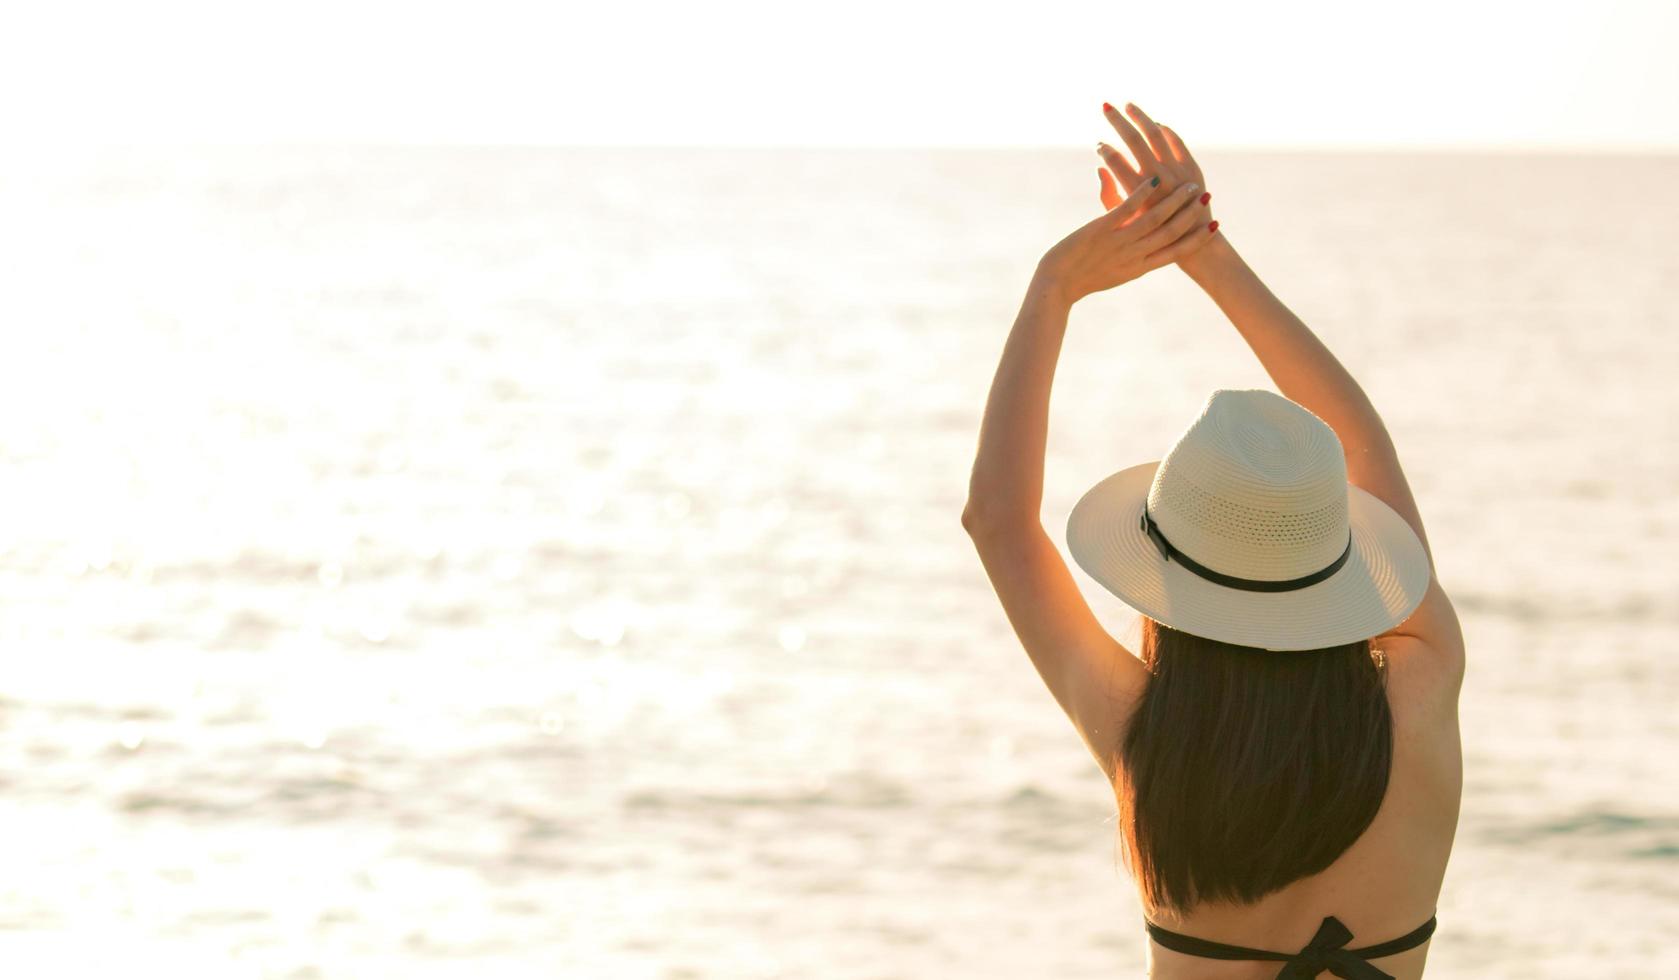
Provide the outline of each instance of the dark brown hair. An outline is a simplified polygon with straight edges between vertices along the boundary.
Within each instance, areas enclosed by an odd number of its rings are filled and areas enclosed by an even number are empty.
[[[1141,658],[1151,675],[1120,744],[1116,794],[1125,861],[1152,906],[1184,913],[1201,902],[1251,903],[1293,881],[1322,871],[1350,846],[1374,819],[1389,780],[1392,749],[1391,713],[1385,694],[1385,663],[1368,640],[1311,651],[1271,651],[1207,639],[1168,627],[1144,616]]]

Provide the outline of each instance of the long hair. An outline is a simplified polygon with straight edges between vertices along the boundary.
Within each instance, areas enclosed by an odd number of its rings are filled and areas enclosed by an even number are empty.
[[[1392,720],[1385,694],[1385,662],[1367,640],[1311,651],[1270,651],[1198,637],[1145,618],[1141,658],[1151,674],[1118,749],[1121,774],[1115,785],[1125,861],[1152,905],[1184,913],[1202,901],[1248,905],[1294,881],[1323,870],[1350,846],[1374,819],[1388,784],[1392,755]]]

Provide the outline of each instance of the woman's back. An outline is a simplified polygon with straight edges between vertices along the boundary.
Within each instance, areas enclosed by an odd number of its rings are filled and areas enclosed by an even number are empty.
[[[1345,949],[1374,946],[1409,934],[1433,917],[1457,826],[1463,773],[1456,703],[1462,677],[1462,658],[1441,653],[1412,636],[1388,635],[1374,643],[1384,653],[1387,695],[1393,718],[1393,758],[1389,782],[1373,822],[1327,869],[1292,883],[1248,906],[1203,904],[1184,917],[1150,907],[1141,891],[1147,920],[1173,932],[1216,942],[1292,954],[1309,945],[1329,915],[1352,931]],[[1276,961],[1215,959],[1172,950],[1151,939],[1149,977],[1159,980],[1271,980],[1280,974]],[[1409,949],[1368,960],[1377,969],[1402,980],[1420,977],[1430,943],[1425,941]]]

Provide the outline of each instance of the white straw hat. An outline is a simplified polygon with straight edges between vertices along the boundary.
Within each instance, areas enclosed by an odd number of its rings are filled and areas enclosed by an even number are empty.
[[[1318,649],[1371,638],[1403,622],[1421,602],[1431,577],[1427,554],[1410,524],[1381,500],[1348,482],[1342,444],[1329,424],[1295,402],[1266,389],[1217,389],[1163,460],[1130,466],[1102,480],[1083,495],[1070,513],[1066,541],[1078,565],[1129,606],[1162,624],[1206,638],[1277,651]]]

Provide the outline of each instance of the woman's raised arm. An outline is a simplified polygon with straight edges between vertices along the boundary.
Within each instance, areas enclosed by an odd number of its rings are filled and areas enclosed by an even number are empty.
[[[1217,236],[1185,271],[1213,299],[1248,344],[1282,394],[1325,420],[1335,431],[1343,444],[1350,482],[1381,499],[1408,521],[1428,551],[1428,544],[1418,508],[1382,419],[1360,385],[1324,344],[1260,279],[1224,236]]]
[[[1420,514],[1391,438],[1377,411],[1359,384],[1316,335],[1270,291],[1223,235],[1216,235],[1211,243],[1179,266],[1207,292],[1252,349],[1282,394],[1320,417],[1333,428],[1342,442],[1350,483],[1379,498],[1407,521],[1421,540],[1433,571],[1434,564]],[[1436,576],[1414,614],[1387,634],[1412,636],[1449,655],[1450,663],[1461,670],[1464,643],[1458,619]]]
[[[1381,499],[1407,520],[1428,549],[1421,518],[1386,428],[1360,386],[1317,337],[1263,284],[1214,224],[1214,234],[1206,246],[1178,260],[1178,265],[1207,292],[1246,340],[1284,396],[1310,410],[1331,425],[1343,443],[1351,482]],[[1097,148],[1113,178],[1103,173],[1101,198],[1110,209],[1120,201],[1113,181],[1130,188],[1140,170],[1160,173],[1169,187],[1190,180],[1206,184],[1201,168],[1176,132],[1155,122],[1134,103],[1127,103],[1124,112],[1104,104],[1106,118],[1139,161],[1138,168],[1112,147],[1101,143]],[[1210,190],[1200,199],[1205,206],[1211,196]]]
[[[1191,202],[1194,189],[1186,185],[1171,194],[1159,194],[1159,184],[1148,178],[1131,198],[1067,236],[1041,259],[1002,354],[987,401],[961,523],[971,539],[1016,634],[1050,691],[1076,726],[1111,782],[1115,775],[1113,749],[1120,719],[1141,689],[1148,674],[1140,662],[1104,630],[1089,607],[1040,518],[1044,456],[1050,393],[1071,305],[1084,296],[1116,286],[1192,253],[1209,239]]]
[[[1388,431],[1363,389],[1314,333],[1270,291],[1213,223],[1206,246],[1176,260],[1179,267],[1208,293],[1255,353],[1281,394],[1319,416],[1334,429],[1343,445],[1350,482],[1385,502],[1413,528],[1434,566],[1421,516]],[[1105,104],[1104,115],[1139,162],[1136,167],[1113,147],[1099,143],[1098,151],[1111,174],[1103,173],[1100,194],[1103,204],[1111,209],[1119,202],[1116,183],[1130,189],[1140,172],[1158,173],[1167,186],[1190,180],[1207,184],[1200,167],[1175,130],[1158,124],[1132,102],[1122,111]],[[1463,642],[1458,620],[1436,577],[1418,610],[1389,634],[1414,636],[1436,647],[1461,654]],[[1209,190],[1198,200],[1205,207],[1212,196]]]

